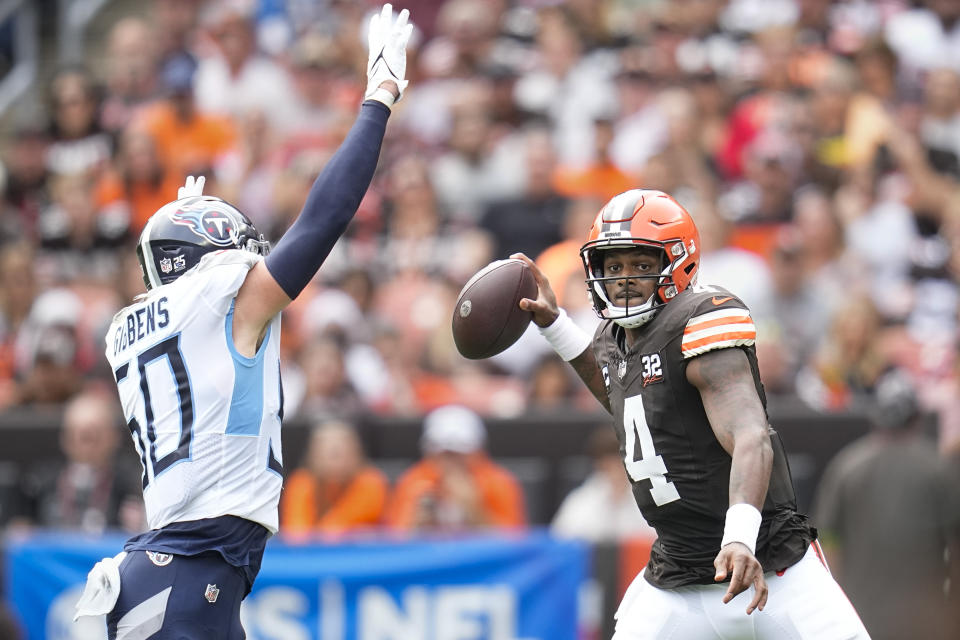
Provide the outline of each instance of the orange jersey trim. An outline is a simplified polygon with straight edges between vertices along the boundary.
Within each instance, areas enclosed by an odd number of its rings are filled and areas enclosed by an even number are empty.
[[[693,350],[705,346],[729,341],[742,340],[755,340],[757,331],[744,331],[723,333],[699,339],[683,344],[682,349],[685,352]]]
[[[684,330],[684,334],[687,335],[701,330],[723,325],[734,324],[753,324],[752,319],[747,315],[740,317],[730,317],[720,318],[698,322],[694,324],[688,324]]]

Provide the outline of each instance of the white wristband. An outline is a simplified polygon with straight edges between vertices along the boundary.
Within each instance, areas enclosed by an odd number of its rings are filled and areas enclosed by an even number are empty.
[[[392,107],[396,100],[394,94],[385,88],[379,87],[371,93],[364,99],[378,101],[390,108]]]
[[[562,307],[558,316],[554,322],[548,326],[539,328],[540,332],[559,356],[564,360],[568,362],[580,355],[589,347],[592,341],[592,337],[576,325]]]
[[[762,520],[762,513],[752,505],[745,503],[739,503],[729,507],[726,513],[726,519],[724,533],[721,544],[721,548],[732,542],[739,542],[745,545],[750,549],[751,553],[755,553],[756,543]]]

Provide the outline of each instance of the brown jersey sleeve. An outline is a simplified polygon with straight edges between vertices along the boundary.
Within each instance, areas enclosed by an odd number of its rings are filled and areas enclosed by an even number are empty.
[[[724,295],[703,295],[684,326],[681,347],[683,358],[688,359],[716,349],[754,345],[756,338],[756,328],[749,311],[737,297]]]

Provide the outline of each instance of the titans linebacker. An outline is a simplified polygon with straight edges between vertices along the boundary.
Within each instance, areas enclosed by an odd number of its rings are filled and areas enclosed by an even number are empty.
[[[412,29],[405,9],[395,20],[389,3],[370,22],[367,91],[358,118],[346,139],[315,182],[300,215],[273,251],[242,212],[220,199],[202,195],[203,179],[189,179],[174,201],[157,210],[145,226],[136,249],[148,292],[116,315],[106,338],[106,355],[113,370],[126,419],[143,466],[142,484],[150,530],[127,541],[122,554],[96,564],[78,606],[78,615],[107,614],[109,638],[244,639],[239,609],[257,574],[267,540],[278,528],[278,504],[282,482],[281,429],[283,398],[279,363],[280,313],[311,280],[352,217],[372,178],[390,110],[405,88],[406,45]]]
[[[548,280],[526,256],[515,254],[531,266],[539,287],[537,299],[521,301],[554,349],[570,364],[613,417],[625,467],[639,508],[658,534],[647,568],[632,583],[619,606],[614,640],[742,638],[749,639],[808,640],[868,638],[864,626],[821,560],[814,530],[797,510],[791,477],[779,438],[768,423],[754,347],[756,330],[748,310],[739,298],[721,287],[696,287],[700,238],[691,216],[674,199],[659,191],[631,190],[612,198],[598,214],[581,253],[593,306],[602,320],[592,340],[559,309]],[[741,606],[724,607],[733,600]]]

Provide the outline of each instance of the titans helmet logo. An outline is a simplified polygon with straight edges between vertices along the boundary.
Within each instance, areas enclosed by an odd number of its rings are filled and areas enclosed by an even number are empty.
[[[188,227],[193,233],[219,247],[235,247],[238,233],[236,221],[233,216],[219,208],[216,202],[202,201],[195,204],[188,205],[177,210],[171,215],[171,219],[174,223]]]

